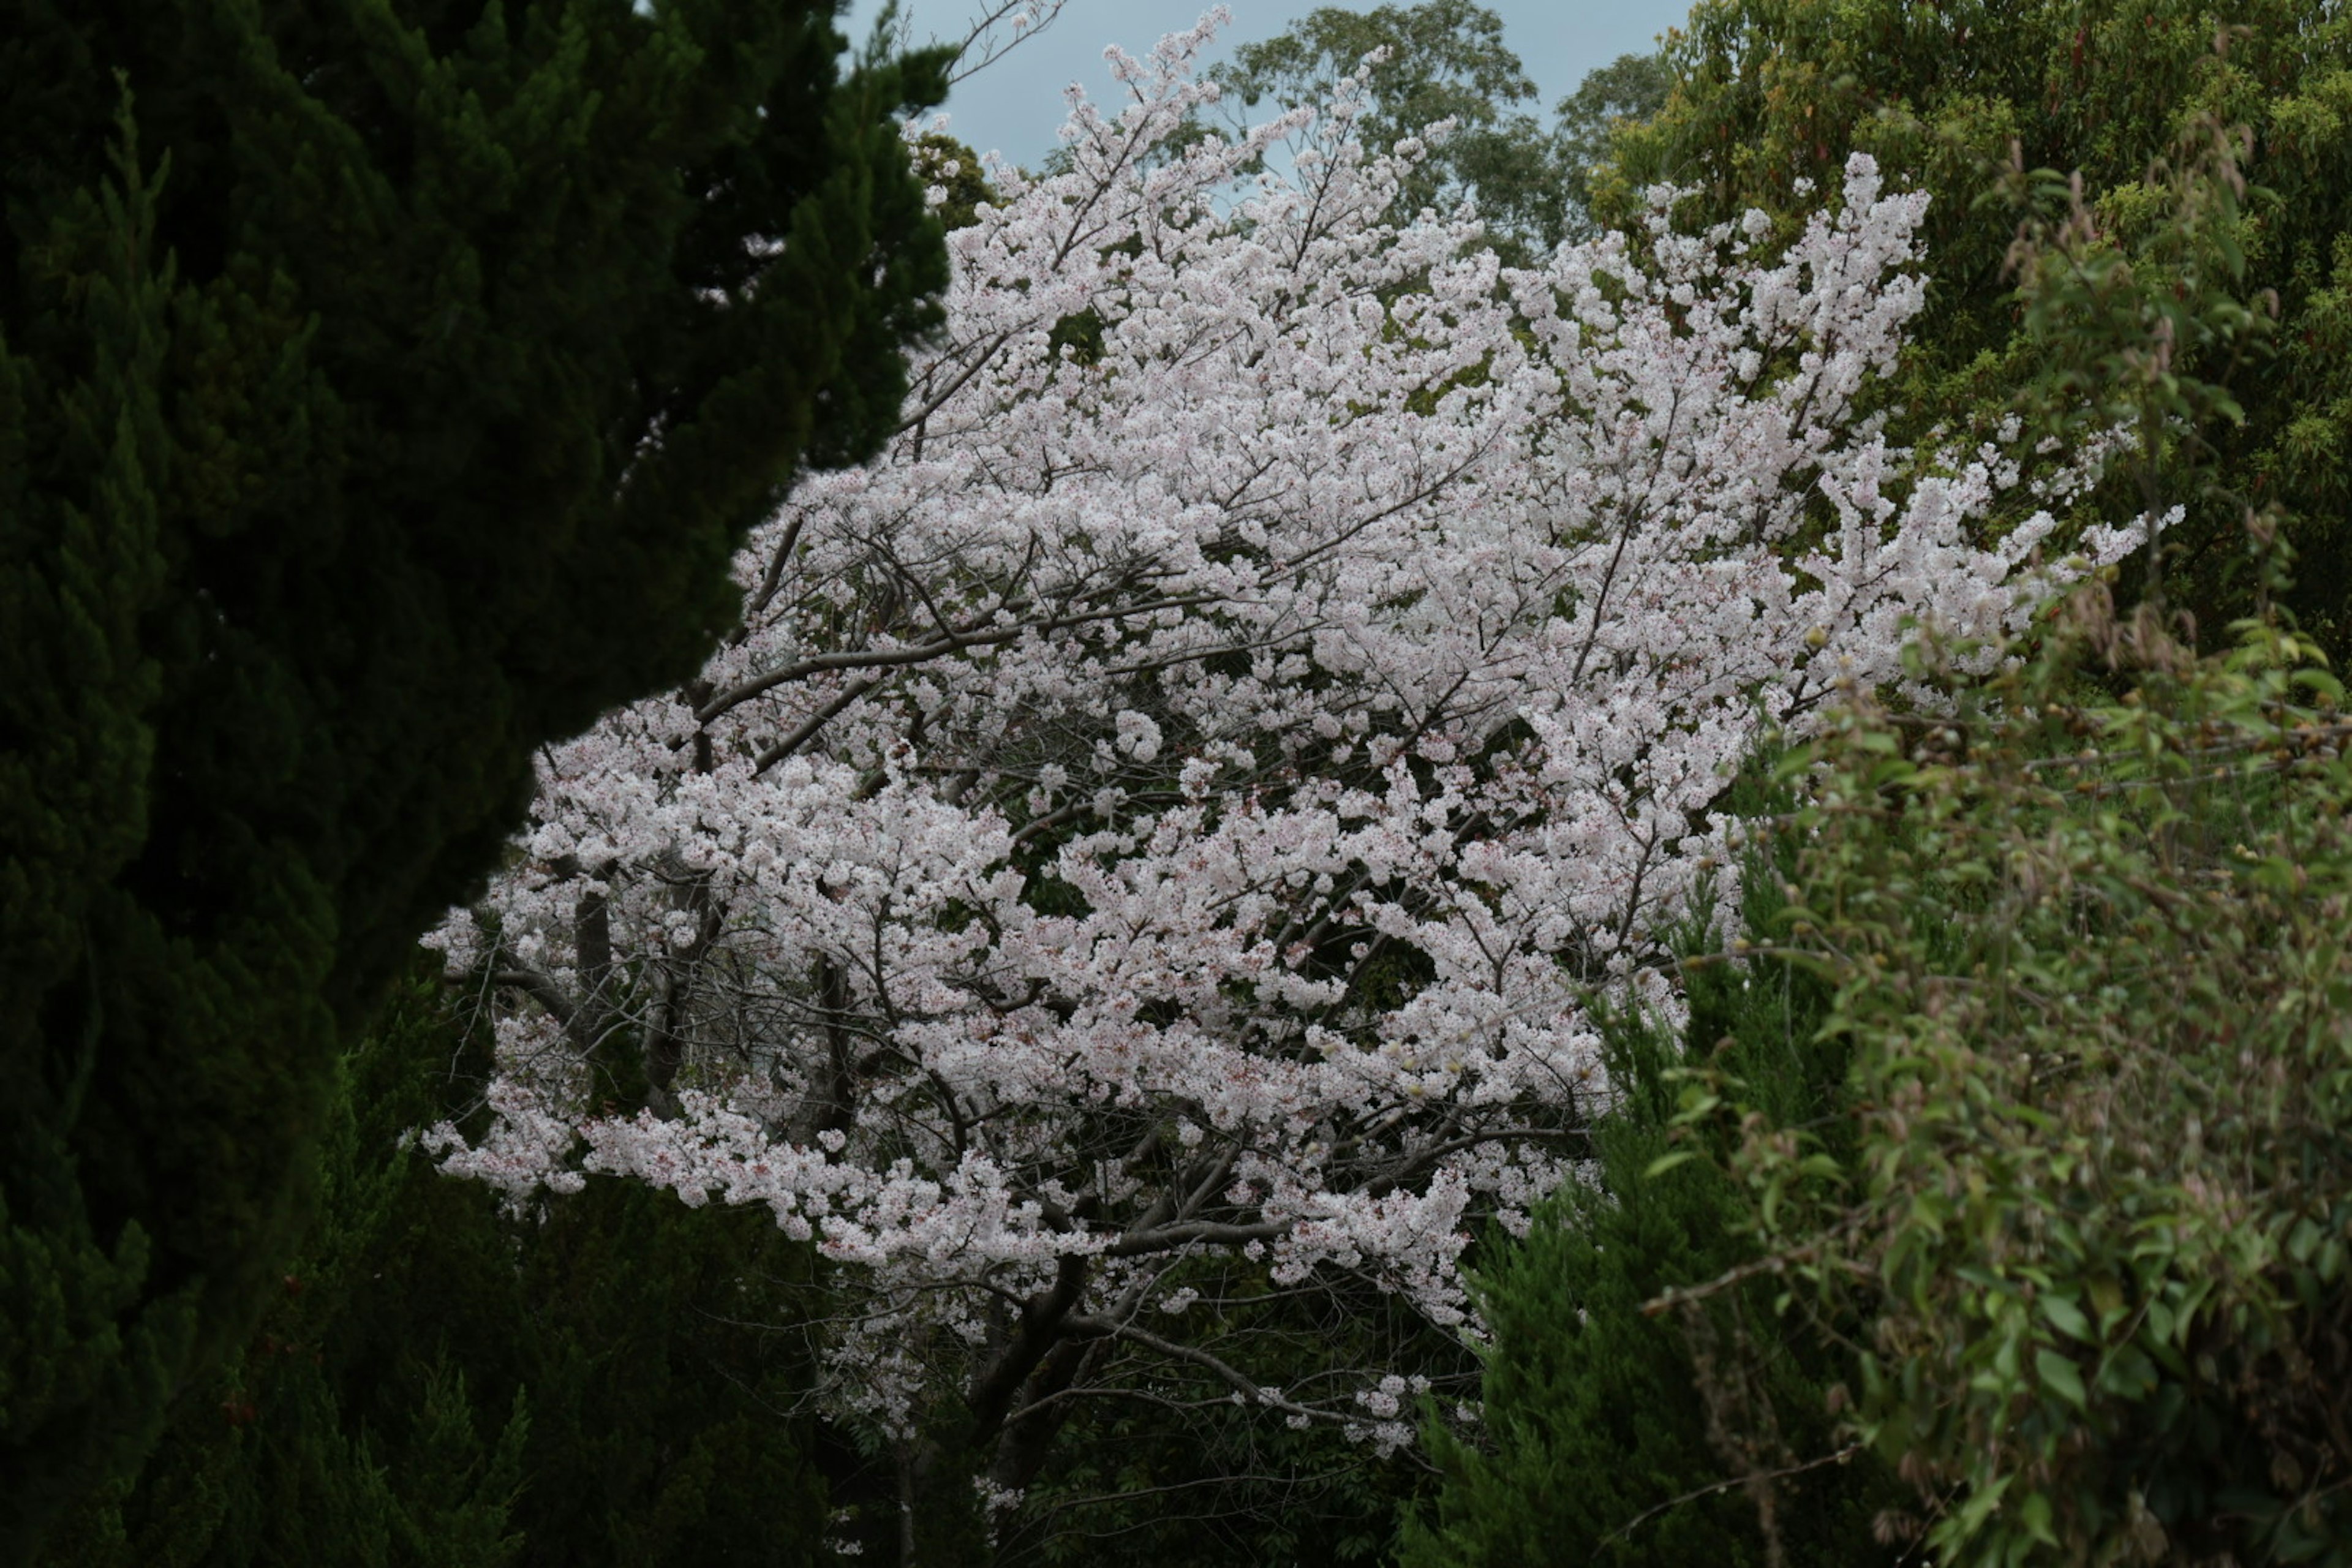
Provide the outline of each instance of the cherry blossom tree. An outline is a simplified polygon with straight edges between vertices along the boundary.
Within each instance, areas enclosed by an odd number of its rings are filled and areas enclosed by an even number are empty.
[[[1051,176],[992,170],[1000,201],[956,235],[950,311],[887,453],[864,468],[808,478],[739,558],[743,626],[688,689],[620,710],[542,760],[533,826],[487,896],[433,939],[495,1020],[499,1063],[486,1128],[434,1131],[446,1167],[527,1196],[609,1173],[672,1189],[687,1203],[760,1204],[830,1260],[843,1310],[823,1331],[832,1407],[902,1443],[945,1410],[964,1436],[956,1455],[1010,1518],[1076,1405],[1205,1386],[1271,1419],[1404,1445],[1421,1381],[1400,1365],[1345,1364],[1284,1384],[1253,1356],[1252,1312],[1279,1300],[1390,1298],[1463,1342],[1479,1331],[1458,1270],[1482,1221],[1523,1227],[1528,1205],[1573,1174],[1598,1104],[1596,995],[1674,1007],[1666,940],[1707,884],[1734,894],[1719,796],[1764,736],[1804,721],[1840,681],[1897,682],[1906,620],[1964,636],[2016,629],[2056,577],[2121,552],[2125,536],[2095,531],[2062,567],[2037,553],[2054,526],[2009,455],[1901,451],[1856,406],[1889,372],[1923,294],[1913,242],[1926,198],[1887,191],[1865,157],[1792,246],[1765,256],[1762,221],[1687,236],[1664,217],[1514,271],[1477,247],[1469,215],[1383,221],[1419,142],[1373,158],[1353,138],[1360,87],[1228,140],[1198,134],[1203,26],[1139,59],[1109,54],[1128,101],[1114,115],[1076,100]],[[1286,139],[1294,173],[1244,176]]]

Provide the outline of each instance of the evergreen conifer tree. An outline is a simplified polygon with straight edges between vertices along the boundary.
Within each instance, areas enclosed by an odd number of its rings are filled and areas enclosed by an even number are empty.
[[[789,1325],[809,1312],[810,1253],[750,1213],[688,1209],[666,1195],[606,1181],[540,1214],[505,1215],[494,1193],[442,1177],[403,1133],[446,1110],[450,1089],[476,1082],[482,1063],[447,1020],[438,978],[423,963],[338,1071],[317,1159],[320,1212],[299,1247],[287,1256],[261,1322],[241,1349],[175,1405],[163,1438],[139,1476],[98,1489],[53,1530],[35,1568],[247,1568],[310,1562],[365,1568],[591,1568],[664,1562],[788,1568],[815,1561],[828,1519],[811,1419],[790,1413],[811,1382],[805,1345]]]
[[[1471,1448],[1433,1426],[1428,1432],[1446,1475],[1433,1515],[1408,1520],[1402,1561],[1410,1568],[1501,1568],[1507,1564],[1604,1564],[1611,1568],[1749,1567],[1769,1563],[1769,1534],[1792,1568],[1832,1568],[1871,1560],[1874,1515],[1903,1496],[1882,1464],[1864,1453],[1843,1453],[1825,1396],[1838,1372],[1821,1348],[1784,1342],[1769,1279],[1675,1311],[1644,1311],[1671,1290],[1730,1275],[1754,1255],[1739,1230],[1744,1197],[1712,1161],[1685,1159],[1670,1134],[1679,1099],[1673,1069],[1689,1053],[1704,1053],[1791,1122],[1831,1102],[1843,1082],[1843,1046],[1816,1038],[1827,998],[1817,982],[1785,963],[1762,959],[1688,964],[1690,1017],[1681,1038],[1643,1016],[1612,1018],[1608,1061],[1618,1104],[1595,1125],[1596,1179],[1563,1189],[1520,1243],[1504,1247],[1481,1279],[1480,1301],[1493,1336],[1484,1386],[1487,1448]],[[1768,929],[1777,901],[1769,875],[1752,878],[1748,901],[1753,929]]]
[[[20,1562],[60,1508],[140,1462],[177,1397],[244,1342],[307,1208],[302,1177],[341,1042],[365,1021],[423,925],[491,867],[527,794],[531,752],[615,702],[689,674],[740,600],[725,570],[733,544],[803,465],[863,455],[898,414],[903,343],[929,321],[945,262],[896,126],[898,111],[939,91],[937,59],[839,73],[832,0],[5,0],[0,16],[0,1559]]]

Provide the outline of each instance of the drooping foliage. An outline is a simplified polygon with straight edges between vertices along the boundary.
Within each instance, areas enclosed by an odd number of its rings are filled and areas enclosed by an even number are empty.
[[[1849,1108],[1834,1134],[1759,1110],[1737,1087],[1708,1080],[1685,1114],[1726,1138],[1724,1163],[1744,1188],[1745,1231],[1791,1300],[1790,1334],[1846,1320],[1854,1430],[1916,1483],[1900,1529],[1922,1533],[1940,1561],[2336,1561],[2344,1553],[2346,1226],[2352,1174],[2343,1146],[2352,910],[2340,690],[2301,638],[2257,620],[2229,656],[2191,658],[2154,613],[2116,617],[2098,593],[2072,607],[2055,647],[1941,720],[1914,726],[1863,705],[1820,744],[1820,797],[1798,819],[1808,836],[1782,939],[1835,989],[1826,1026],[1854,1051]],[[2086,646],[2133,681],[2121,700],[2077,680],[2070,665]]]
[[[803,464],[862,457],[898,418],[907,338],[932,321],[940,251],[895,124],[901,104],[931,92],[936,63],[840,75],[831,5],[813,0],[380,0],[12,1],[0,8],[0,1556],[19,1557],[45,1521],[90,1484],[137,1464],[171,1405],[244,1341],[304,1209],[304,1147],[325,1114],[339,1038],[363,1020],[422,925],[490,868],[528,792],[530,753],[615,702],[690,671],[739,608],[726,560]]]

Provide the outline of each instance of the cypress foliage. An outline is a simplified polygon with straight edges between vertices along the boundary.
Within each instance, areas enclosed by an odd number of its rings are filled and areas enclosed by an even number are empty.
[[[341,1068],[318,1158],[320,1214],[299,1251],[289,1257],[260,1326],[240,1352],[179,1405],[142,1474],[94,1493],[53,1532],[37,1568],[240,1568],[329,1563],[367,1568],[562,1568],[682,1563],[787,1568],[817,1561],[827,1518],[824,1484],[809,1456],[813,1422],[789,1411],[809,1384],[806,1354],[793,1336],[770,1327],[806,1315],[810,1259],[759,1213],[688,1210],[666,1194],[604,1182],[537,1215],[506,1215],[488,1189],[441,1177],[401,1134],[442,1111],[454,1042],[432,978],[420,975]]]
[[[490,866],[526,795],[531,750],[617,701],[688,677],[735,606],[728,554],[803,464],[868,452],[898,409],[903,342],[929,322],[945,261],[894,124],[898,109],[939,92],[936,59],[839,77],[829,0],[0,0],[0,1559],[21,1561],[58,1510],[150,1449],[172,1404],[245,1342],[306,1210],[307,1147],[325,1116],[339,1045],[367,1018],[422,926]]]
[[[1565,1188],[1482,1276],[1478,1295],[1493,1335],[1484,1389],[1488,1446],[1481,1451],[1430,1431],[1445,1479],[1433,1515],[1407,1520],[1402,1562],[1409,1568],[1500,1568],[1507,1564],[1607,1564],[1611,1568],[1747,1567],[1769,1563],[1768,1528],[1791,1568],[1833,1568],[1874,1559],[1871,1523],[1880,1509],[1903,1500],[1884,1466],[1864,1453],[1842,1459],[1826,1394],[1837,1370],[1817,1344],[1784,1342],[1769,1279],[1653,1317],[1643,1309],[1673,1288],[1711,1282],[1750,1260],[1744,1194],[1706,1158],[1653,1168],[1680,1151],[1669,1136],[1679,1097],[1672,1069],[1687,1056],[1684,1041],[1643,1017],[1610,1020],[1607,1066],[1622,1100],[1595,1127],[1596,1179]],[[1704,1053],[1793,1123],[1833,1101],[1844,1072],[1844,1047],[1816,1038],[1828,999],[1819,984],[1783,963],[1690,964],[1687,1053]],[[1746,899],[1753,930],[1769,929],[1778,884],[1762,863]]]

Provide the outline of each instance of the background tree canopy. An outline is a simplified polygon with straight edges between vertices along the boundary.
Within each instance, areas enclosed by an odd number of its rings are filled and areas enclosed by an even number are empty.
[[[304,1207],[302,1171],[343,1034],[364,1020],[425,923],[490,868],[529,790],[530,752],[620,700],[688,673],[738,606],[727,559],[801,466],[862,457],[898,417],[903,342],[931,322],[943,256],[896,128],[898,110],[938,95],[938,59],[840,73],[832,5],[820,0],[339,0],[336,4],[10,2],[0,7],[0,197],[7,229],[0,288],[0,1555],[15,1559],[64,1501],[146,1452],[172,1399],[244,1337]]]
[[[2065,342],[2030,333],[2006,262],[2019,209],[2006,202],[1979,205],[2016,158],[2022,170],[2079,171],[2106,251],[2162,273],[2169,263],[2147,249],[2164,232],[2148,173],[2153,161],[2180,162],[2180,139],[2200,118],[2252,131],[2244,173],[2260,188],[2232,219],[2229,242],[2244,251],[2243,295],[2276,294],[2276,355],[2260,377],[2230,377],[2243,418],[2204,429],[2224,491],[2189,498],[2170,575],[2200,624],[2215,634],[2247,605],[2253,582],[2240,518],[2246,502],[2283,504],[2299,564],[2284,602],[2339,662],[2352,647],[2344,592],[2352,579],[2352,20],[2313,0],[2253,0],[2221,8],[2189,0],[1919,4],[1913,0],[1701,0],[1664,51],[1674,88],[1654,116],[1625,129],[1593,194],[1603,224],[1627,222],[1652,181],[1697,187],[1690,216],[1720,222],[1753,205],[1794,217],[1856,149],[1933,194],[1925,239],[1936,283],[1901,399],[1908,429],[1997,422]],[[2183,347],[2182,371],[2222,380],[2224,367]]]
[[[1368,52],[1387,51],[1369,79],[1370,107],[1359,128],[1367,147],[1382,151],[1443,120],[1455,124],[1398,195],[1395,216],[1402,223],[1425,206],[1444,213],[1472,196],[1500,246],[1519,258],[1591,230],[1585,210],[1589,168],[1604,156],[1613,125],[1654,110],[1665,93],[1666,71],[1657,57],[1628,55],[1594,72],[1556,109],[1558,129],[1549,130],[1521,106],[1537,94],[1517,56],[1505,45],[1500,16],[1472,0],[1425,0],[1409,7],[1384,4],[1363,13],[1328,5],[1312,11],[1286,34],[1236,47],[1233,60],[1210,73],[1250,108],[1267,100],[1286,107],[1318,101],[1340,78],[1358,72]]]

